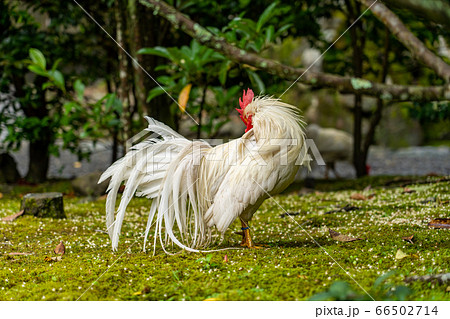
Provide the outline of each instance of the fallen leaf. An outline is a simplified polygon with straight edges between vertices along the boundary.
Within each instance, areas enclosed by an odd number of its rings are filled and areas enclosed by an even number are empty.
[[[78,161],[76,161],[73,163],[73,167],[76,168],[81,168],[82,167],[82,163]]]
[[[450,228],[450,218],[436,218],[434,219],[428,223],[428,226],[436,228]]]
[[[221,299],[215,298],[208,298],[206,299],[202,301],[218,301]]]
[[[61,256],[64,255],[65,251],[65,247],[62,240],[61,240],[59,244],[58,244],[54,250],[55,253],[57,254],[61,254]]]
[[[335,240],[343,242],[350,242],[359,240],[363,240],[360,238],[354,238],[346,235],[340,234],[341,233],[335,231],[331,229],[329,229],[329,233],[332,239]]]
[[[413,193],[417,191],[411,189],[407,187],[404,188],[402,193]]]
[[[298,278],[303,279],[307,279],[309,278],[305,275],[297,275]]]
[[[225,255],[224,258],[224,262],[227,263],[229,261],[227,255]]]
[[[23,216],[24,210],[22,210],[17,213],[3,218],[2,221],[12,221],[21,216],[22,214]]]
[[[76,196],[74,192],[72,191],[68,193],[63,193],[64,197],[67,198],[75,198]]]
[[[395,254],[395,259],[396,259],[400,260],[405,258],[408,257],[409,257],[409,255],[404,253],[402,250],[398,249],[396,255]]]
[[[356,200],[367,200],[367,197],[362,194],[358,193],[355,193],[351,195],[350,198]]]
[[[136,292],[135,292],[131,295],[142,295],[142,292],[140,291]]]
[[[191,90],[192,84],[187,84],[181,91],[179,95],[178,100],[179,107],[184,114],[186,107],[186,106],[189,99],[189,95]]]
[[[34,254],[32,253],[16,252],[12,252],[7,254],[12,256],[16,255],[24,255],[26,256]]]
[[[411,235],[411,236],[402,237],[402,239],[412,244],[414,244],[412,240],[414,236],[415,235]]]
[[[143,294],[146,294],[150,292],[151,290],[149,286],[145,286],[143,290],[142,291]]]
[[[446,292],[450,292],[450,286],[447,286],[446,291]]]
[[[3,195],[0,191],[0,199],[3,198]]]
[[[61,261],[62,259],[62,257],[61,256],[53,257],[45,256],[44,259],[44,261],[49,262],[54,262]]]

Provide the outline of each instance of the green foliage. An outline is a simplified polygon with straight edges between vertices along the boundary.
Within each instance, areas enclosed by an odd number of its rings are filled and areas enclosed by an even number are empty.
[[[54,97],[48,104],[55,107],[47,110],[48,115],[40,118],[31,116],[19,116],[7,113],[1,114],[0,121],[8,131],[6,139],[8,148],[17,148],[23,140],[35,141],[40,139],[43,128],[53,133],[51,140],[61,139],[63,143],[62,147],[76,153],[80,159],[89,156],[89,152],[80,147],[80,140],[88,138],[94,140],[104,136],[108,130],[121,128],[121,124],[118,118],[122,111],[122,105],[115,94],[108,94],[94,103],[88,102],[84,97],[85,84],[79,79],[75,79],[72,87],[65,81],[64,76],[57,68],[60,60],[55,61],[50,69],[46,69],[47,62],[45,57],[41,51],[32,47],[29,51],[29,59],[23,62],[31,72],[45,79],[40,90],[52,92]],[[50,147],[49,152],[55,155],[59,155],[59,148],[53,143]],[[77,96],[69,93],[73,89]]]
[[[388,278],[396,274],[396,271],[389,271],[376,279],[373,284],[372,288],[369,293],[375,300],[392,301],[394,300],[399,301],[407,300],[407,297],[413,293],[408,287],[401,285],[394,285],[391,283],[384,283]],[[312,296],[309,300],[314,301],[350,301],[373,300],[365,293],[356,292],[348,282],[342,281],[336,281],[330,285],[330,287],[325,291]]]
[[[121,128],[118,118],[123,108],[113,93],[96,102],[86,101],[83,97],[84,88],[100,78],[105,79],[110,93],[119,86],[118,49],[75,3],[68,1],[47,1],[27,0],[19,2],[0,2],[0,92],[0,103],[4,106],[0,112],[0,133],[8,134],[3,148],[15,149],[25,140],[36,141],[50,135],[50,146],[58,137],[64,141],[64,146],[79,154],[79,141],[83,138],[98,138],[113,131],[116,137]],[[192,84],[187,111],[195,117],[203,119],[201,130],[203,135],[214,136],[236,106],[242,89],[250,87],[258,94],[278,94],[291,84],[247,65],[238,65],[215,51],[201,45],[151,12],[143,19],[149,9],[134,2],[138,11],[124,34],[125,48],[134,56],[137,48],[143,47],[138,53],[154,56],[144,58],[141,64],[163,85],[162,89],[146,78],[142,87],[137,88],[138,79],[133,75],[128,76],[129,96],[147,90],[147,105],[134,105],[128,101],[130,119],[145,112],[157,117],[166,112],[165,91],[176,98],[187,84]],[[338,0],[268,1],[261,0],[187,1],[167,1],[216,35],[245,51],[272,58],[294,66],[306,66],[299,53],[308,45],[322,52],[330,46],[339,34],[343,33],[352,21],[350,10]],[[397,84],[442,85],[443,81],[435,73],[416,62],[413,56],[391,35],[391,52],[389,56],[389,77]],[[382,50],[385,39],[385,27],[368,11],[361,20],[365,44],[363,70],[364,78],[379,81],[382,67]],[[446,28],[417,17],[407,10],[394,10],[405,23],[431,50],[436,51],[441,38],[449,42],[450,33]],[[324,71],[347,76],[353,65],[351,32],[347,32],[324,56]],[[108,0],[83,3],[83,7],[114,35],[116,28],[116,4]],[[409,115],[424,122],[441,122],[449,117],[448,104],[412,105]],[[142,24],[143,28],[158,30],[155,41],[136,40],[133,28]],[[181,111],[174,102],[169,108],[176,120],[181,118]],[[51,146],[51,152],[57,153],[55,146]],[[46,23],[37,22],[44,16]],[[131,66],[126,73],[134,73]]]
[[[189,100],[190,102],[186,112],[200,115],[203,111],[208,114],[207,123],[202,123],[201,130],[211,137],[215,135],[221,126],[227,122],[229,113],[236,107],[240,89],[243,85],[235,85],[244,77],[257,94],[269,92],[265,81],[255,69],[249,66],[238,65],[222,55],[203,45],[199,44],[196,40],[192,40],[190,46],[142,48],[137,54],[149,54],[169,60],[169,64],[160,65],[154,70],[165,72],[156,79],[163,86],[154,88],[148,93],[147,102],[167,92],[174,96],[178,96],[183,88],[188,84],[193,85]],[[256,21],[243,17],[245,13],[241,14],[233,19],[222,29],[215,27],[208,27],[209,31],[218,36],[223,37],[229,42],[249,52],[260,53],[272,46],[275,40],[283,35],[292,25],[284,23],[270,24],[273,18],[281,16],[284,10],[278,10],[278,3],[276,2],[268,6]],[[205,93],[212,94],[211,98],[206,98]],[[171,109],[177,110],[176,106]]]
[[[270,20],[274,17],[282,15],[284,10],[280,10],[277,2],[274,2],[265,9],[257,21],[247,18],[243,18],[244,13],[233,19],[223,28],[219,32],[219,28],[209,27],[208,29],[215,34],[219,36],[223,36],[228,42],[235,45],[244,50],[251,52],[259,53],[271,46],[275,40],[284,34],[291,26],[291,24],[283,23],[281,25],[269,24]]]
[[[55,126],[55,138],[60,138],[63,142],[63,148],[71,151],[79,156],[79,158],[87,157],[91,155],[80,147],[80,141],[87,138],[95,140],[104,136],[107,130],[119,129],[121,125],[119,118],[122,111],[122,104],[115,94],[106,94],[104,97],[93,103],[88,102],[84,97],[85,86],[80,79],[76,79],[73,84],[73,89],[77,95],[67,94],[66,83],[63,75],[57,68],[59,60],[55,62],[50,70],[45,69],[46,61],[44,56],[39,50],[32,48],[30,52],[31,61],[28,69],[33,72],[48,79],[43,85],[43,89],[55,89],[64,97],[61,101],[62,105],[62,112],[53,114],[52,118],[47,119],[52,122],[40,124]],[[58,154],[58,149],[53,148],[53,153]]]
[[[105,55],[105,50],[99,47],[104,43],[98,41],[98,27],[84,18],[84,14],[75,3],[71,2],[26,0],[18,2],[0,2],[0,9],[0,98],[0,133],[3,139],[1,145],[2,150],[18,149],[23,141],[30,141],[30,156],[32,152],[32,145],[39,145],[42,153],[49,152],[57,156],[59,149],[55,141],[60,138],[64,141],[64,146],[82,157],[89,155],[78,146],[81,137],[94,139],[109,133],[105,123],[112,120],[102,105],[83,100],[84,84],[91,83],[101,76],[109,80],[111,74],[103,74],[107,64],[114,59],[114,54]],[[64,105],[74,99],[83,106],[75,112],[64,112],[69,108]],[[106,5],[106,1],[101,1],[94,4],[83,4],[91,9],[97,9]],[[46,165],[33,171],[46,171]],[[70,123],[78,119],[78,123]],[[26,177],[32,180],[34,176]],[[115,125],[111,129],[119,127]]]
[[[213,256],[212,254],[209,254],[204,257],[197,259],[196,262],[203,264],[203,269],[206,270],[214,269],[215,268],[219,268],[219,265],[216,263],[211,261]]]
[[[410,116],[423,122],[438,122],[450,119],[450,102],[446,101],[423,103],[419,103],[415,102],[410,105],[408,109]]]
[[[144,48],[138,51],[139,54],[149,54],[159,56],[169,60],[170,63],[158,66],[157,70],[162,70],[166,73],[156,78],[163,87],[156,87],[150,91],[147,98],[147,102],[167,92],[174,96],[178,96],[186,85],[191,84],[193,85],[189,98],[189,102],[186,111],[193,114],[200,114],[204,109],[208,114],[208,122],[200,128],[209,136],[214,135],[218,130],[227,120],[227,115],[236,103],[237,98],[235,94],[238,90],[238,86],[232,86],[225,90],[217,85],[218,80],[224,85],[228,77],[233,76],[229,70],[230,62],[224,56],[207,47],[200,44],[196,41],[192,40],[190,46],[183,46],[179,48],[166,48],[162,47],[148,48]],[[213,99],[209,100],[206,97],[206,93],[209,88],[214,95]],[[178,114],[178,108],[174,108]]]

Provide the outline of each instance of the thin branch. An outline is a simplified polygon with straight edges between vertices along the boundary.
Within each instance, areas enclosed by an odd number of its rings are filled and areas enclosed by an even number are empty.
[[[227,57],[237,63],[250,65],[258,69],[277,76],[286,80],[295,80],[306,70],[303,68],[296,68],[282,64],[275,60],[263,58],[255,54],[249,53],[230,44],[224,38],[216,36],[178,11],[176,9],[162,1],[156,0],[139,0],[140,3],[153,9],[153,13],[161,16],[168,20],[175,28],[179,28],[202,44],[211,48]],[[315,72],[309,71],[298,81],[316,87],[324,87],[333,88],[343,93],[361,94],[371,96],[380,97],[384,100],[409,101],[423,101],[450,100],[450,85],[425,87],[421,86],[389,85],[379,83],[363,79],[352,77],[347,77],[319,72]]]
[[[405,9],[409,10],[415,14],[423,17],[438,24],[441,24],[445,26],[450,27],[450,3],[446,0],[383,0],[387,5],[401,9]]]
[[[447,82],[450,82],[450,65],[445,62],[426,47],[403,23],[392,11],[379,1],[370,8],[372,12],[392,33],[412,54],[415,58],[433,70]],[[357,0],[367,6],[371,6],[374,0]]]

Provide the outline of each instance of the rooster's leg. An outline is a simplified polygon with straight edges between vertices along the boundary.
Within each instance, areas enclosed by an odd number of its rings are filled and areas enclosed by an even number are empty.
[[[254,245],[254,244],[251,238],[250,231],[248,224],[249,223],[247,223],[241,219],[242,233],[242,239],[241,246],[254,249],[259,249],[264,248],[259,246]]]

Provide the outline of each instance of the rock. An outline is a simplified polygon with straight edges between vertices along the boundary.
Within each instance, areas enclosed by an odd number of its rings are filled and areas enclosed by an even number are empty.
[[[98,181],[102,173],[98,172],[94,172],[78,177],[72,181],[72,186],[77,194],[84,196],[100,196],[105,194],[109,181],[106,181],[98,185]]]
[[[411,282],[420,281],[427,282],[431,282],[435,281],[441,284],[445,284],[450,282],[450,273],[444,273],[440,274],[434,274],[430,275],[418,276],[407,277],[404,281],[408,283]]]
[[[0,155],[0,183],[13,183],[17,182],[20,177],[21,177],[17,169],[17,165],[13,157],[7,153],[3,153],[1,154]]]
[[[63,194],[56,192],[52,192],[48,193],[34,193],[26,194],[23,198],[21,205],[21,210],[24,210],[24,215],[32,215],[36,217],[47,218],[67,218],[64,212],[63,199]]]

